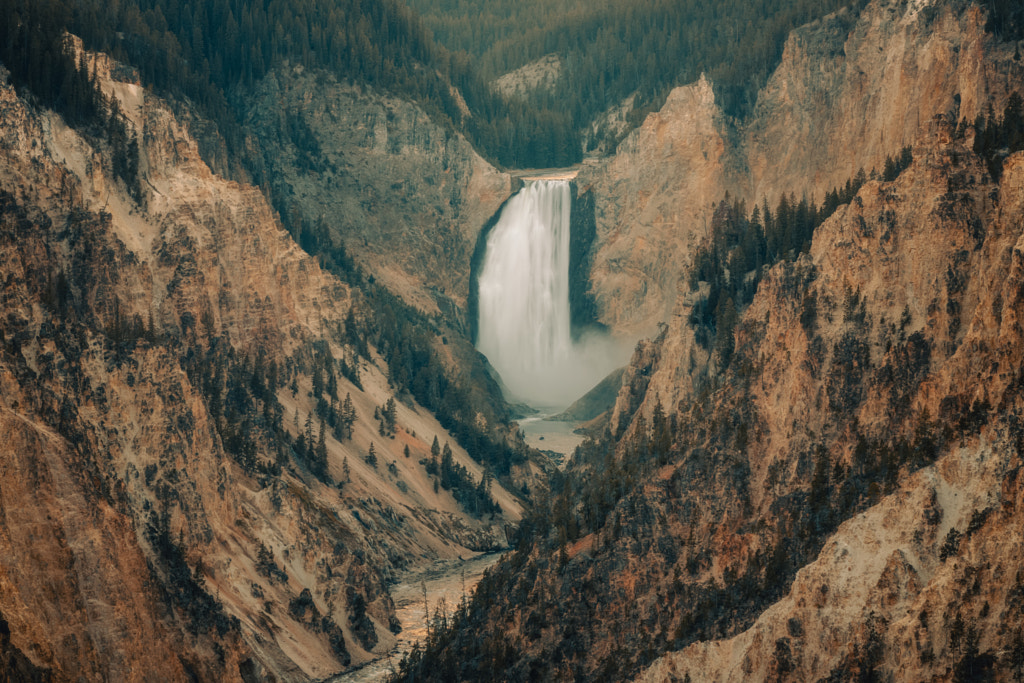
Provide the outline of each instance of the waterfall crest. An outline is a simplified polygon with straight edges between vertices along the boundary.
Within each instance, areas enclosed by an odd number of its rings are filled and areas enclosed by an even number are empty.
[[[487,240],[485,256],[478,280],[479,306],[478,347],[499,373],[512,397],[535,406],[563,407],[586,392],[617,365],[608,343],[592,339],[574,343],[571,334],[569,295],[570,231],[571,190],[568,181],[538,180],[530,183],[508,202]]]

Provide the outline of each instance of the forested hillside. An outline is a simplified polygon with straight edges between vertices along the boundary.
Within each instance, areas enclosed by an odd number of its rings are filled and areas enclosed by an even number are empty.
[[[139,140],[115,99],[106,99],[67,32],[81,37],[86,48],[104,51],[121,61],[125,79],[136,80],[179,103],[189,103],[200,127],[212,128],[221,145],[199,146],[209,156],[225,155],[221,168],[263,186],[294,239],[327,268],[366,294],[364,314],[358,317],[359,334],[376,342],[392,367],[394,384],[407,396],[416,395],[485,460],[490,460],[498,476],[508,476],[511,461],[518,458],[500,439],[475,427],[479,414],[494,428],[508,420],[496,386],[485,375],[467,342],[458,362],[446,365],[429,344],[442,336],[436,323],[373,282],[347,255],[345,244],[355,238],[328,229],[322,217],[315,223],[293,210],[290,196],[278,193],[268,177],[259,137],[245,120],[245,93],[271,70],[288,63],[337,74],[337,78],[410,99],[443,124],[451,135],[465,128],[484,141],[502,139],[514,165],[557,163],[547,158],[525,158],[508,150],[539,149],[516,136],[539,140],[567,139],[544,115],[524,104],[510,111],[480,83],[466,60],[453,60],[444,49],[434,46],[410,10],[390,0],[313,0],[294,2],[223,0],[197,4],[167,0],[109,3],[92,0],[0,0],[0,35],[8,37],[0,48],[0,57],[19,93],[59,112],[67,122],[96,144],[110,150],[114,175],[122,179],[133,198],[140,201]],[[288,141],[311,156],[321,143],[306,130]],[[472,111],[466,115],[450,82],[458,82]],[[400,225],[396,229],[413,234],[418,226]],[[345,222],[334,216],[332,225]]]
[[[504,519],[516,520],[521,502],[499,482],[522,478],[527,451],[509,438],[499,391],[483,377],[466,382],[449,328],[396,298],[351,260],[342,243],[310,229],[291,238],[260,189],[217,176],[203,163],[190,130],[205,124],[182,97],[172,104],[143,87],[135,67],[89,51],[68,31],[82,5],[44,1],[0,3],[0,396],[0,557],[0,678],[7,680],[201,680],[205,681],[322,680],[393,646],[399,627],[389,589],[394,575],[418,563],[450,560],[505,544]]]
[[[113,3],[90,0],[5,0],[0,7],[0,32],[9,37],[23,30],[22,17],[57,31],[66,30],[83,38],[87,49],[102,51],[139,70],[143,83],[166,95],[193,102],[201,115],[214,122],[227,150],[227,162],[235,174],[247,175],[255,170],[245,157],[244,133],[236,106],[240,96],[271,69],[289,63],[330,71],[341,79],[364,84],[414,101],[450,129],[465,132],[485,155],[506,166],[540,166],[572,163],[579,155],[570,144],[563,149],[531,145],[533,138],[560,139],[569,136],[571,130],[566,115],[522,103],[508,104],[490,92],[467,57],[454,55],[433,43],[417,17],[404,5],[393,0],[302,0],[294,3],[275,0],[219,0],[201,3],[161,0]],[[460,94],[470,112],[463,112]]]
[[[778,63],[789,30],[843,7],[858,8],[860,0],[814,0],[752,2],[746,0],[706,3],[697,1],[649,0],[628,3],[563,1],[554,3],[499,0],[481,6],[471,0],[407,0],[420,13],[436,38],[450,49],[465,51],[476,59],[482,74],[491,79],[552,52],[562,57],[566,72],[553,92],[536,93],[532,99],[538,107],[569,112],[573,126],[580,131],[600,114],[636,92],[634,126],[645,114],[660,107],[671,87],[695,81],[703,72],[709,76],[726,113],[740,117],[750,109],[757,92]]]
[[[113,173],[122,180],[133,199],[143,204],[139,173],[139,142],[116,98],[105,98],[83,55],[77,56],[66,30],[81,31],[92,43],[123,57],[157,87],[196,102],[203,113],[209,114],[224,135],[236,164],[248,161],[242,143],[249,136],[225,98],[233,83],[241,89],[289,55],[304,55],[310,64],[329,62],[335,68],[374,84],[401,89],[430,103],[430,87],[448,90],[441,77],[412,78],[420,59],[431,59],[431,46],[406,8],[371,1],[356,6],[330,1],[312,0],[308,3],[266,3],[214,2],[196,6],[161,0],[111,5],[91,0],[73,3],[62,0],[0,0],[1,34],[10,38],[0,49],[0,61],[9,69],[14,86],[46,107],[52,107],[93,143],[110,151]],[[394,386],[404,395],[417,397],[500,476],[508,477],[512,463],[523,461],[499,437],[475,426],[479,414],[494,426],[508,421],[498,390],[472,357],[462,359],[467,375],[476,374],[472,384],[444,365],[430,344],[437,331],[436,324],[364,275],[346,252],[343,238],[326,234],[323,222],[314,228],[280,205],[279,214],[298,244],[330,271],[364,293],[361,315],[349,319],[348,334],[368,358],[367,339],[376,344],[390,365]],[[224,39],[204,40],[203,35],[219,35],[215,26],[228,26]],[[110,31],[104,20],[126,31]],[[322,38],[322,42],[301,40],[299,36]],[[259,47],[268,45],[265,62]],[[332,425],[332,416],[320,411]]]

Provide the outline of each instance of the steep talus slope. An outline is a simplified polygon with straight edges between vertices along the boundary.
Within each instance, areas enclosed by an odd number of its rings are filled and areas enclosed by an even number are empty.
[[[258,138],[275,203],[296,225],[304,221],[314,233],[322,228],[349,251],[362,266],[407,301],[429,313],[455,314],[452,303],[463,310],[468,296],[470,260],[479,230],[511,193],[511,179],[483,160],[463,137],[436,124],[416,105],[374,92],[369,88],[340,83],[329,74],[285,68],[272,72],[256,86],[247,104],[248,124]]]
[[[791,32],[780,64],[759,96],[753,112],[741,122],[723,116],[709,84],[705,80],[675,90],[662,110],[649,116],[642,126],[627,137],[608,161],[584,169],[578,178],[582,188],[594,188],[599,237],[591,283],[602,321],[623,334],[649,333],[672,313],[677,295],[675,284],[690,266],[695,246],[706,237],[715,207],[727,194],[752,206],[767,201],[773,210],[782,194],[822,201],[826,192],[843,185],[860,171],[882,170],[887,156],[896,156],[937,113],[971,121],[991,103],[1000,112],[1008,96],[1024,79],[1024,64],[1014,57],[1016,47],[985,32],[985,11],[967,2],[898,2],[874,0],[858,11],[844,10]]]
[[[328,676],[390,647],[397,624],[387,582],[408,564],[501,547],[504,523],[519,519],[519,503],[495,482],[490,490],[504,514],[474,518],[424,468],[434,436],[452,446],[451,460],[479,482],[484,472],[426,411],[409,399],[396,404],[393,436],[372,415],[392,397],[386,367],[372,348],[357,349],[364,327],[341,323],[358,303],[358,294],[322,269],[293,242],[258,189],[219,179],[202,163],[194,141],[163,104],[134,83],[113,78],[108,60],[91,56],[106,94],[117,96],[139,140],[142,202],[136,203],[111,171],[111,153],[101,135],[71,131],[56,115],[34,109],[6,85],[0,86],[0,427],[5,437],[0,444],[0,586],[4,657],[22,671],[59,680],[306,680]],[[354,412],[343,415],[346,393]]]

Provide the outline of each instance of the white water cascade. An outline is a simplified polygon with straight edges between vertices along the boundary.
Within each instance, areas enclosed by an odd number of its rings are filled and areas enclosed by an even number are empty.
[[[570,326],[569,284],[571,195],[568,181],[538,180],[530,183],[507,203],[497,223],[488,236],[484,261],[478,279],[479,305],[478,348],[499,373],[511,397],[537,407],[564,407],[590,389],[622,361],[605,338],[590,338],[573,343]]]

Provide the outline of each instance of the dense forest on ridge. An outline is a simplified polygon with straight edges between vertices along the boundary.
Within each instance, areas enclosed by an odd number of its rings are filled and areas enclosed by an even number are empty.
[[[244,132],[237,104],[239,97],[272,69],[291,64],[330,71],[339,78],[410,99],[450,130],[464,132],[480,151],[495,162],[507,166],[568,165],[579,159],[567,115],[524,103],[508,103],[490,91],[465,55],[454,55],[436,45],[413,12],[393,0],[303,0],[294,3],[277,0],[219,0],[197,4],[175,0],[144,0],[129,2],[4,0],[0,9],[0,33],[10,37],[23,30],[23,17],[54,31],[67,31],[82,38],[87,49],[103,51],[138,70],[143,83],[160,93],[192,102],[200,115],[215,123],[227,149],[231,167],[243,175],[255,170],[245,161]],[[467,117],[452,86],[457,88],[470,112]]]

